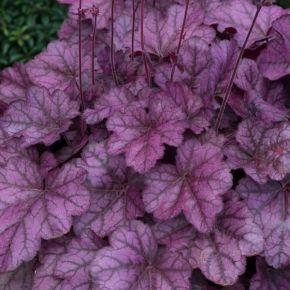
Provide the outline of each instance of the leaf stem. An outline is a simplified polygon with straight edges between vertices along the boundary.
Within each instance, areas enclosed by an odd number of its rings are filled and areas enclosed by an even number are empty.
[[[143,59],[143,63],[145,68],[148,85],[150,87],[151,87],[151,83],[150,74],[148,66],[147,59],[145,51],[144,34],[144,0],[141,0],[141,46]]]
[[[185,8],[183,22],[179,39],[176,55],[176,57],[177,59],[180,51],[180,50],[182,42],[184,32],[185,28],[186,20],[188,12],[189,4],[189,0],[186,1],[186,6]],[[172,83],[174,75],[176,66],[176,62],[174,62],[172,67],[170,80]]]
[[[231,93],[234,81],[237,71],[239,65],[242,59],[245,50],[249,39],[255,25],[260,12],[262,7],[266,0],[263,0],[262,3],[257,6],[256,12],[249,30],[245,39],[238,57],[233,70],[230,80],[226,89],[222,104],[215,124],[215,130],[217,134],[218,134],[225,108]]]
[[[115,66],[114,49],[114,12],[115,0],[112,0],[111,15],[111,48],[110,52],[111,56],[111,64],[112,74],[115,84],[118,85],[118,80]]]
[[[94,61],[95,55],[95,47],[96,31],[97,17],[99,12],[97,7],[94,4],[91,10],[91,11],[91,12],[94,18],[93,28],[92,43],[92,85],[95,85],[95,59]]]

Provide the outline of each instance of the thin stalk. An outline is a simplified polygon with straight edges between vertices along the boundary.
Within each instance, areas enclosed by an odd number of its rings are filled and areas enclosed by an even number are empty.
[[[153,7],[157,6],[156,5],[156,0],[153,0]]]
[[[141,0],[141,45],[143,60],[144,66],[145,68],[148,85],[150,88],[151,86],[150,74],[149,70],[146,56],[145,51],[144,34],[144,0]]]
[[[115,0],[112,0],[111,15],[111,52],[111,64],[112,74],[115,84],[118,85],[118,80],[115,66],[114,49],[114,8]]]
[[[248,42],[250,36],[256,23],[256,21],[258,17],[262,7],[266,0],[263,0],[262,3],[257,6],[257,9],[250,28],[245,39],[238,57],[234,67],[234,69],[227,87],[225,93],[223,100],[215,125],[215,129],[216,133],[218,133],[221,123],[225,108],[231,93],[235,77],[236,77],[237,70],[240,63]]]
[[[82,34],[82,0],[79,0],[79,4],[78,19],[79,41],[78,45],[79,43],[79,84],[81,103],[81,111],[85,110],[84,109],[84,100],[82,82],[82,48],[81,44]]]
[[[132,22],[132,33],[131,48],[131,59],[133,62],[134,58],[134,48],[135,32],[135,19],[136,15],[135,12],[136,14],[135,7],[135,0],[132,0],[133,19]]]
[[[186,20],[188,12],[189,4],[189,0],[187,0],[185,9],[184,14],[183,22],[179,39],[176,55],[176,58],[178,58],[180,51],[181,46],[184,32],[185,28]],[[176,62],[174,62],[172,67],[170,80],[172,83],[174,75],[176,66]]]
[[[92,85],[95,85],[95,60],[94,62],[95,54],[95,48],[96,30],[97,18],[98,14],[98,10],[94,5],[92,9],[92,14],[94,18],[93,28],[92,43]]]

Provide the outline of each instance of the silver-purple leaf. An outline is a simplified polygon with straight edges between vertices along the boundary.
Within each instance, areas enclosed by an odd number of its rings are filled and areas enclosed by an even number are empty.
[[[45,87],[31,87],[28,92],[26,101],[14,102],[0,119],[0,124],[8,134],[10,136],[23,136],[23,145],[27,147],[41,142],[49,146],[60,138],[60,134],[68,129],[72,122],[71,119],[75,118],[79,113],[78,103],[70,100],[69,96],[60,90],[55,90],[52,94]]]
[[[13,270],[20,265],[22,261],[29,261],[35,256],[40,247],[41,238],[46,239],[55,238],[61,236],[69,231],[72,224],[72,216],[80,215],[89,207],[89,193],[82,185],[86,177],[85,171],[72,164],[67,164],[61,168],[50,172],[45,179],[42,178],[38,165],[27,159],[13,158],[8,161],[5,167],[0,168],[0,267],[1,271]]]
[[[204,275],[210,280],[220,285],[231,285],[235,283],[240,275],[244,273],[246,266],[246,260],[239,250],[238,244],[236,240],[232,238],[225,233],[216,231],[214,234],[205,235],[200,233],[192,246],[192,255],[196,258],[198,266]]]
[[[26,93],[29,88],[32,84],[27,74],[25,65],[18,63],[13,66],[2,71],[1,75],[0,94],[0,100],[6,104],[10,104],[14,101],[25,100],[26,98]]]
[[[219,147],[209,144],[202,144],[195,140],[189,140],[178,148],[176,160],[176,167],[172,165],[162,165],[151,171],[145,178],[145,189],[143,193],[143,198],[147,212],[153,213],[156,218],[164,220],[177,216],[182,210],[185,215],[186,219],[196,227],[200,232],[210,232],[215,222],[217,214],[221,212],[222,208],[222,195],[232,186],[232,177],[229,169],[223,161],[223,155]]]
[[[191,270],[189,265],[182,256],[175,253],[170,252],[165,249],[158,249],[156,241],[149,226],[139,221],[133,221],[127,227],[122,227],[115,231],[110,238],[111,247],[101,249],[97,254],[95,260],[92,265],[91,274],[98,288],[105,290],[127,290],[132,289],[139,290],[143,289],[162,290],[171,290],[178,289],[183,290],[190,289],[189,278],[191,274]]]
[[[232,144],[227,147],[225,152],[228,158],[230,165],[234,168],[243,168],[248,175],[259,183],[265,183],[269,178],[276,180],[282,180],[290,170],[289,162],[290,158],[290,124],[287,122],[282,122],[275,125],[268,124],[258,119],[258,120],[251,118],[242,121],[236,133],[237,144]]]
[[[109,130],[114,132],[109,141],[109,153],[114,154],[125,153],[127,165],[133,167],[137,172],[142,173],[147,172],[154,167],[158,159],[162,158],[164,151],[164,143],[176,147],[182,143],[183,137],[182,135],[185,130],[186,125],[185,120],[185,115],[174,103],[163,96],[159,96],[151,99],[147,108],[140,103],[131,105],[112,116],[108,119],[107,126]]]
[[[78,91],[77,85],[79,72],[78,67],[78,44],[71,44],[65,41],[57,41],[52,42],[48,45],[47,50],[41,53],[28,63],[26,68],[30,78],[35,85],[43,86],[52,91],[56,89],[64,90],[68,89]],[[89,56],[82,55],[82,73],[84,73],[91,67],[90,58]]]
[[[91,197],[91,203],[89,208],[86,213],[81,216],[76,218],[74,224],[74,231],[78,234],[87,228],[90,228],[99,236],[103,237],[108,235],[119,227],[127,224],[127,222],[144,215],[144,205],[141,198],[140,189],[142,180],[128,168],[126,166],[124,158],[120,156],[109,156],[104,143],[91,143],[84,152],[83,157],[84,164],[80,161],[81,166],[88,171],[88,180],[90,185]]]
[[[273,24],[273,27],[269,36],[270,41],[269,42],[266,49],[262,51],[262,52],[258,59],[258,64],[262,74],[266,77],[271,80],[276,80],[284,76],[289,74],[290,70],[290,61],[289,54],[290,36],[289,29],[287,29],[290,22],[290,15],[285,15],[276,20]]]
[[[246,37],[252,23],[256,9],[256,6],[252,2],[252,0],[245,0],[241,1],[237,0],[230,0],[222,1],[220,0],[218,5],[211,6],[205,17],[205,23],[210,25],[214,24],[218,24],[218,29],[221,33],[227,28],[233,28],[238,32],[233,36],[238,42],[241,47]],[[283,15],[283,9],[276,6],[270,7],[263,7],[257,20],[249,39],[248,44],[249,46],[254,43],[262,40],[267,37],[267,33],[272,24],[272,22],[278,18]]]
[[[289,228],[290,222],[290,205],[288,201],[289,189],[289,178],[286,178],[280,182],[270,181],[268,183],[261,185],[248,178],[241,180],[236,190],[246,202],[248,207],[252,213],[255,221],[259,226],[262,229],[265,242],[264,256],[268,264],[276,268],[284,267],[290,265],[290,232]]]

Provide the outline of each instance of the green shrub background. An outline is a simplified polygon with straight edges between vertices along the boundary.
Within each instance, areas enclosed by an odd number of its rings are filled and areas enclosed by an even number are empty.
[[[0,69],[10,65],[18,61],[24,62],[32,58],[36,54],[43,50],[52,39],[56,38],[57,32],[67,13],[67,7],[61,5],[55,0],[0,0]]]
[[[67,13],[67,7],[59,5],[55,0],[0,0],[0,69],[11,65],[15,62],[24,62],[30,59],[36,54],[43,50],[52,39],[56,38],[57,32]],[[290,7],[290,0],[278,0],[277,3],[284,7]],[[167,0],[159,0],[163,2]]]

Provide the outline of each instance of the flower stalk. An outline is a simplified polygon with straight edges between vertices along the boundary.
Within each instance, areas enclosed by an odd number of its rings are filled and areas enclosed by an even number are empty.
[[[111,67],[113,79],[116,85],[118,85],[118,80],[115,66],[114,49],[114,12],[115,0],[112,0],[111,15],[111,47],[110,51],[111,57]]]
[[[180,35],[177,49],[176,54],[176,58],[177,60],[180,52],[183,36],[184,38],[184,33],[186,21],[188,12],[189,4],[189,0],[187,0],[186,3],[185,9],[184,13],[183,22]],[[170,80],[172,83],[174,75],[176,66],[176,62],[175,60],[172,67]]]
[[[151,79],[148,65],[147,60],[145,49],[144,32],[144,0],[141,0],[141,30],[140,28],[141,34],[141,46],[143,59],[143,63],[145,68],[146,76],[149,88],[150,86],[151,88]]]
[[[134,49],[135,33],[135,25],[136,17],[135,4],[135,0],[132,0],[132,18],[133,16],[132,23],[132,31],[131,48],[131,59],[133,62],[134,56]]]
[[[81,43],[82,37],[82,19],[84,12],[82,8],[82,0],[79,0],[78,19],[78,29],[79,39],[78,43],[79,47],[79,85],[81,104],[81,111],[83,111],[85,106],[84,105],[83,87],[82,84],[82,47]]]
[[[93,5],[90,11],[93,17],[93,24],[92,41],[92,84],[94,87],[95,83],[95,59],[94,61],[95,55],[95,45],[96,33],[97,17],[99,14],[99,9],[94,5]]]
[[[264,0],[259,4],[257,4],[257,8],[252,22],[249,30],[243,44],[238,57],[235,64],[231,77],[226,89],[224,98],[220,109],[218,115],[215,125],[215,130],[217,134],[219,130],[224,112],[225,112],[225,108],[230,96],[235,78],[237,73],[237,70],[241,61],[245,50],[249,39],[255,25],[260,12],[266,0]]]

